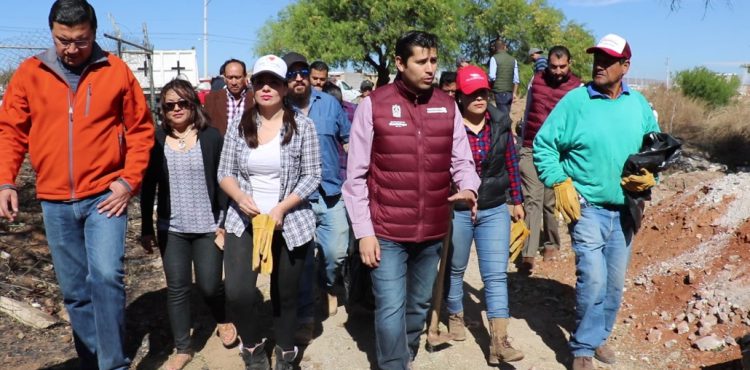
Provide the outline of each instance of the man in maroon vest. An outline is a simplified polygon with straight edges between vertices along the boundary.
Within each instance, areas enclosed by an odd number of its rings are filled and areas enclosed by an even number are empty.
[[[461,116],[453,99],[432,85],[437,67],[437,39],[435,35],[419,31],[409,31],[400,37],[395,48],[395,62],[398,72],[395,82],[376,90],[358,106],[352,127],[346,180],[343,191],[346,206],[359,247],[362,262],[370,268],[376,307],[375,316],[376,351],[379,368],[404,370],[416,355],[430,301],[442,244],[450,219],[450,202],[463,201],[471,207],[473,218],[476,212],[476,194],[480,181],[476,172]],[[458,193],[451,195],[451,183],[455,184]]]
[[[252,92],[248,93],[248,88],[246,67],[244,62],[236,59],[229,59],[221,66],[220,71],[226,84],[224,89],[213,91],[206,96],[206,100],[204,106],[213,126],[215,127],[224,135],[229,124],[235,119],[239,119],[245,111],[250,109],[254,103],[252,96]]]
[[[544,261],[554,260],[559,250],[560,240],[557,220],[555,216],[555,198],[553,189],[547,187],[540,181],[533,163],[532,152],[533,140],[547,117],[560,99],[569,91],[581,85],[580,79],[571,72],[570,67],[571,59],[569,50],[563,46],[555,46],[549,50],[548,65],[546,69],[535,74],[530,85],[522,134],[523,139],[519,163],[521,173],[526,214],[525,220],[530,230],[530,235],[523,251],[523,257],[519,272],[529,274],[534,265],[534,260],[540,246],[543,245]]]

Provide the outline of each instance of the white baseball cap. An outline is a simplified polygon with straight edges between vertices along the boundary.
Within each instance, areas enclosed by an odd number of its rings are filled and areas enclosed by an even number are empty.
[[[607,34],[599,40],[596,46],[588,48],[586,52],[590,54],[599,51],[603,52],[613,57],[630,59],[632,55],[630,47],[627,41],[621,36],[614,34]]]
[[[259,58],[254,64],[252,78],[264,73],[269,73],[274,75],[282,80],[286,79],[287,66],[283,59],[275,55],[266,55]]]

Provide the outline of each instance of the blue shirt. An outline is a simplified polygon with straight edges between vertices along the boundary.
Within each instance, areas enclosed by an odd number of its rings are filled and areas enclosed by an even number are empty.
[[[348,143],[351,124],[340,103],[331,95],[313,89],[310,98],[308,116],[314,123],[317,133],[320,149],[320,154],[322,165],[322,177],[318,192],[314,192],[310,195],[309,200],[316,200],[320,195],[329,196],[339,195],[344,181],[339,172],[339,156],[338,145]],[[299,111],[301,107],[293,107]]]

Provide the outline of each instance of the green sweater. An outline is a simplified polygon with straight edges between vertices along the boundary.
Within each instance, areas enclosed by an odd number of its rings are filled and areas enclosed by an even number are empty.
[[[620,183],[625,161],[629,155],[639,152],[644,134],[660,130],[649,104],[641,94],[635,91],[629,91],[627,85],[623,83],[623,93],[615,99],[609,99],[595,91],[588,85],[573,89],[563,97],[549,115],[533,142],[533,158],[541,180],[549,187],[564,181],[568,177],[572,178],[576,189],[588,202],[598,206],[625,204],[625,195]]]

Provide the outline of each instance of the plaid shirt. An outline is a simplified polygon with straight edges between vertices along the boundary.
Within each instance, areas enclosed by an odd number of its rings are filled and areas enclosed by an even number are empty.
[[[514,144],[515,142],[511,132],[509,132],[508,145],[506,145],[506,150],[504,154],[504,158],[510,182],[509,186],[512,203],[517,205],[523,203],[520,174],[516,149]],[[472,154],[476,167],[477,174],[481,177],[481,169],[483,161],[487,159],[488,154],[492,142],[491,127],[486,123],[480,132],[475,134],[471,129],[465,127]]]
[[[239,99],[236,99],[228,89],[226,89],[227,99],[227,122],[233,122],[235,117],[241,117],[245,105],[246,99],[247,89],[243,90]]]
[[[317,189],[321,180],[321,164],[318,140],[314,124],[310,119],[301,114],[294,114],[297,127],[297,134],[293,135],[290,142],[281,146],[281,172],[280,176],[281,192],[280,201],[293,192],[304,201],[289,211],[283,220],[282,233],[289,249],[305,244],[313,238],[316,224],[315,216],[307,199],[310,194]],[[248,194],[253,195],[248,168],[249,156],[253,149],[249,147],[239,133],[240,116],[236,116],[227,129],[218,170],[219,183],[228,176],[236,179],[242,191]],[[242,212],[234,201],[230,201],[225,227],[227,231],[239,237],[251,223],[251,219]],[[285,132],[283,125],[279,133],[283,139]],[[260,118],[256,116],[256,122],[260,123]]]

